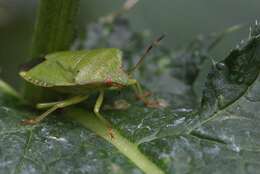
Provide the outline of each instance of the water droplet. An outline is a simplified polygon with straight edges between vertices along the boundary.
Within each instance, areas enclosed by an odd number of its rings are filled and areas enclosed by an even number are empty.
[[[67,141],[68,140],[62,137],[48,136],[47,138],[61,142],[66,143]]]
[[[174,126],[176,126],[184,122],[185,121],[185,117],[181,117],[183,118],[178,119],[174,122]]]
[[[216,64],[217,69],[220,70],[224,70],[226,66],[224,63],[220,62]]]
[[[236,152],[240,152],[240,147],[234,143],[232,143],[231,148],[232,150]]]
[[[179,108],[174,111],[178,112],[192,112],[194,110],[187,108]]]
[[[237,80],[238,83],[240,84],[244,82],[244,77],[239,77]]]

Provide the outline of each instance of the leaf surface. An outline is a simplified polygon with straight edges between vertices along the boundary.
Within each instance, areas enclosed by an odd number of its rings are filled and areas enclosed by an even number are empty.
[[[36,114],[36,112],[18,102],[16,98],[5,94],[0,87],[0,173],[98,173],[122,173],[127,174],[152,173],[183,174],[189,173],[246,174],[257,173],[260,169],[260,106],[260,79],[259,75],[260,67],[260,51],[259,26],[251,32],[251,38],[244,46],[231,52],[227,58],[217,64],[213,64],[207,78],[201,102],[197,98],[191,85],[195,78],[177,78],[173,77],[169,68],[163,62],[159,72],[153,69],[153,61],[143,68],[138,76],[149,74],[150,76],[144,79],[144,86],[155,93],[153,97],[164,100],[170,105],[166,108],[154,109],[144,107],[143,103],[136,100],[130,91],[121,94],[113,93],[108,94],[104,105],[108,105],[100,112],[113,124],[114,140],[110,135],[107,128],[92,114],[88,112],[85,104],[81,105],[81,109],[69,108],[64,110],[40,124],[33,126],[21,126],[18,121]],[[125,110],[119,110],[113,109],[112,103],[120,99],[126,99],[131,106]],[[166,59],[171,59],[171,54],[167,54],[163,51],[158,51],[155,55]],[[160,79],[164,79],[164,83],[169,85],[160,85]],[[134,56],[133,52],[128,52],[130,56]],[[157,84],[150,82],[156,80]]]

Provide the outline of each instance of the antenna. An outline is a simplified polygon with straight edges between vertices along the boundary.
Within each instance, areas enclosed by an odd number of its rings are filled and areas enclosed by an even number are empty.
[[[160,41],[165,37],[165,34],[162,34],[162,35],[155,39],[146,49],[144,53],[140,58],[138,62],[131,68],[130,69],[129,71],[128,69],[128,74],[131,74],[135,69],[139,68],[139,67],[143,62],[145,58],[150,52],[152,49],[153,48],[159,45]]]

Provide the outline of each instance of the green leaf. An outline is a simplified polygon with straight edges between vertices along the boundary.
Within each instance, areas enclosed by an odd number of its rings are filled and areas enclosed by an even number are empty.
[[[152,62],[145,66],[141,75],[150,75],[144,79],[146,88],[156,92],[153,97],[166,100],[170,105],[166,108],[156,109],[146,108],[143,104],[135,99],[130,91],[125,91],[120,94],[116,92],[108,94],[104,105],[111,105],[101,110],[104,117],[112,123],[113,129],[111,130],[96,118],[94,114],[87,112],[87,105],[92,108],[88,102],[76,108],[68,108],[57,113],[57,117],[51,116],[43,122],[34,126],[23,126],[18,123],[22,120],[38,113],[17,100],[17,95],[4,84],[0,91],[0,173],[98,173],[124,173],[128,174],[155,173],[183,174],[188,173],[219,173],[223,174],[235,173],[242,174],[257,173],[260,169],[260,138],[259,134],[260,112],[259,106],[260,98],[259,92],[260,84],[260,40],[258,27],[252,31],[250,40],[242,48],[236,49],[223,61],[213,65],[205,86],[202,101],[199,105],[189,80],[172,77],[169,67],[162,67],[160,72],[154,71]],[[119,99],[126,99],[131,106],[125,110],[114,110],[111,104]],[[167,60],[170,56],[164,50],[158,52],[155,56],[161,56]],[[151,81],[156,81],[160,85],[156,87]],[[162,86],[160,81],[169,82]],[[134,55],[129,53],[130,57]]]
[[[78,124],[70,121],[64,121],[64,117],[50,120],[34,126],[22,126],[18,123],[23,119],[35,113],[33,112],[29,112],[17,106],[13,107],[6,104],[7,102],[6,98],[12,103],[10,97],[3,96],[2,93],[0,99],[1,104],[0,111],[0,154],[0,173],[101,173],[143,173],[135,165],[124,156],[118,152],[115,148],[104,140],[100,138],[94,133],[84,128]]]
[[[145,153],[149,153],[157,164],[165,167],[169,173],[244,173],[258,173],[260,164],[260,138],[259,134],[260,130],[259,124],[260,122],[259,97],[260,79],[259,75],[260,67],[260,40],[259,33],[252,32],[251,38],[243,48],[233,50],[227,58],[218,64],[214,64],[212,69],[208,76],[201,105],[199,112],[192,117],[184,117],[182,120],[183,132],[176,132],[176,126],[177,120],[174,120],[170,125],[161,123],[158,134],[154,135],[155,138],[151,141],[141,144],[140,147]]]

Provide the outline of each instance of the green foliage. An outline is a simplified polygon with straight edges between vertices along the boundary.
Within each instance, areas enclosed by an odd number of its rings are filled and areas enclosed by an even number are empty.
[[[18,108],[14,108],[6,105],[6,99],[0,110],[1,120],[1,135],[0,142],[1,156],[0,160],[1,162],[0,173],[67,173],[115,173],[120,170],[129,171],[132,173],[140,171],[124,156],[118,152],[115,148],[91,132],[85,129],[76,123],[69,121],[64,121],[64,117],[61,117],[63,121],[52,119],[50,121],[31,127],[20,126],[19,123],[25,116],[31,116],[32,112],[24,111]],[[3,97],[1,94],[1,104],[3,101]]]
[[[20,104],[15,97],[0,93],[0,173],[116,173],[134,174],[147,172],[176,174],[193,173],[219,173],[223,174],[236,173],[243,174],[258,173],[260,164],[260,155],[259,150],[260,144],[259,129],[260,117],[259,103],[260,99],[259,93],[260,85],[259,77],[260,63],[260,47],[259,26],[255,26],[251,33],[250,40],[234,50],[222,61],[217,63],[213,62],[212,67],[208,75],[203,92],[202,101],[198,103],[198,97],[194,94],[192,85],[196,80],[202,61],[209,58],[208,49],[203,46],[198,48],[189,49],[185,52],[172,51],[164,48],[159,49],[136,76],[142,79],[146,88],[153,91],[156,98],[167,100],[169,107],[162,109],[153,109],[144,107],[142,103],[137,101],[130,91],[109,93],[105,105],[101,114],[113,124],[115,136],[113,141],[107,132],[93,114],[84,111],[88,102],[83,107],[65,110],[42,123],[34,126],[19,126],[19,121],[36,113]],[[93,34],[93,27],[89,31],[89,36],[92,32],[92,40],[79,39],[75,47],[85,48],[91,42],[93,48],[109,44],[113,47],[114,41],[121,42],[122,50],[126,51],[128,65],[143,48],[144,38],[142,34],[132,32],[125,24],[119,23],[110,24],[96,23],[101,28]],[[110,105],[119,99],[126,99],[131,106],[126,110],[116,110]],[[112,39],[119,38],[123,31],[130,34],[125,40]],[[198,72],[194,75],[188,71]],[[130,47],[123,42],[131,43]],[[101,35],[104,31],[106,31],[106,35]],[[174,66],[172,62],[179,62]],[[182,71],[185,75],[181,77]],[[178,67],[178,71],[173,70]]]

